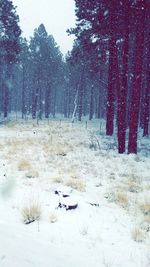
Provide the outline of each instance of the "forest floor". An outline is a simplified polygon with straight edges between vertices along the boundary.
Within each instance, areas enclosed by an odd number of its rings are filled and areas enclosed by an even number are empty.
[[[99,134],[99,122],[95,120],[87,125],[83,122],[71,124],[67,121],[57,121],[41,122],[38,126],[30,120],[26,122],[10,122],[6,125],[0,125],[0,257],[0,267],[84,267],[150,267],[150,261],[150,146],[150,139],[146,138],[139,141],[139,155],[121,155],[117,154],[116,142],[114,138],[106,137],[101,126],[101,133]]]

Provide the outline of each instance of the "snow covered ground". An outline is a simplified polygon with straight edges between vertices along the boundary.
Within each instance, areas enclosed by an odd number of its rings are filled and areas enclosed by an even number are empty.
[[[117,155],[116,140],[105,136],[101,124],[101,134],[99,135],[99,123],[95,120],[86,126],[85,122],[72,124],[67,121],[44,121],[37,125],[30,121],[17,123],[13,122],[0,126],[0,247],[0,267],[51,267],[139,267],[150,267],[150,154],[150,139],[139,139],[140,154],[136,155]],[[78,203],[77,209],[65,210],[69,207],[73,207]],[[25,224],[31,219],[38,219],[29,224]],[[58,207],[60,202],[63,207]]]

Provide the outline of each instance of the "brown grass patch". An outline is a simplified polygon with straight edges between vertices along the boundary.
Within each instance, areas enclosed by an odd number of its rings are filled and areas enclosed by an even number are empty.
[[[66,185],[71,187],[72,188],[77,190],[81,192],[85,192],[86,190],[86,184],[84,180],[80,179],[70,178],[66,183]]]
[[[18,170],[21,171],[27,171],[32,169],[32,167],[31,163],[27,160],[26,159],[22,159],[19,163],[18,166]]]
[[[36,220],[39,220],[41,216],[41,208],[38,203],[33,203],[28,207],[24,207],[21,211],[22,216],[24,224],[25,222],[26,224]]]
[[[51,179],[53,183],[63,183],[63,178],[62,177],[58,175],[57,177],[57,175],[50,178]]]
[[[131,234],[134,241],[139,242],[143,242],[145,238],[145,233],[140,227],[136,227],[132,230]]]
[[[115,192],[115,202],[120,206],[124,208],[128,206],[128,201],[129,203],[128,198],[127,193],[126,193],[122,191],[119,191]]]
[[[149,215],[150,217],[150,200],[145,200],[145,201],[141,206],[140,208],[143,214],[145,215]]]

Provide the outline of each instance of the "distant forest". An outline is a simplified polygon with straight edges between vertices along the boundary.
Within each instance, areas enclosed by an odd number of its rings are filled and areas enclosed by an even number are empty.
[[[128,138],[128,153],[137,153],[137,138],[139,129],[142,129],[144,138],[149,135],[150,101],[150,0],[129,0],[125,1],[115,0],[75,0],[75,12],[77,19],[75,28],[67,30],[69,35],[74,34],[75,39],[72,51],[68,53],[65,57],[60,52],[59,47],[56,43],[53,36],[48,34],[43,24],[39,25],[34,31],[33,35],[29,41],[21,37],[21,30],[18,23],[19,19],[12,1],[6,0],[0,0],[0,110],[1,120],[7,120],[12,112],[20,112],[23,120],[29,116],[35,119],[39,119],[54,117],[59,113],[73,121],[77,118],[80,122],[84,116],[88,116],[90,120],[97,118],[106,120],[106,134],[111,137],[114,132],[114,127],[117,127],[118,147],[118,152],[123,154],[126,150],[126,141]]]

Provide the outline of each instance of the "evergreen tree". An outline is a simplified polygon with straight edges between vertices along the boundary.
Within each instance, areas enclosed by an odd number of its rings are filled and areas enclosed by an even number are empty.
[[[44,110],[45,112],[45,117],[48,118],[51,112],[55,117],[56,94],[57,78],[59,82],[59,76],[62,65],[62,57],[60,52],[54,40],[53,36],[48,36],[45,28],[42,23],[34,32],[34,36],[35,37],[31,38],[30,45],[32,61],[33,80],[32,97],[32,117],[36,119],[36,114],[38,110],[38,116],[41,120]]]
[[[6,118],[8,114],[9,100],[10,91],[11,87],[11,81],[12,67],[16,59],[16,57],[20,50],[19,41],[19,37],[21,33],[21,31],[18,25],[19,18],[16,14],[16,11],[14,6],[13,5],[12,1],[6,0],[1,0],[0,3],[0,46],[1,70],[1,74],[3,74],[2,78],[1,79],[3,78],[3,105],[4,117]]]

